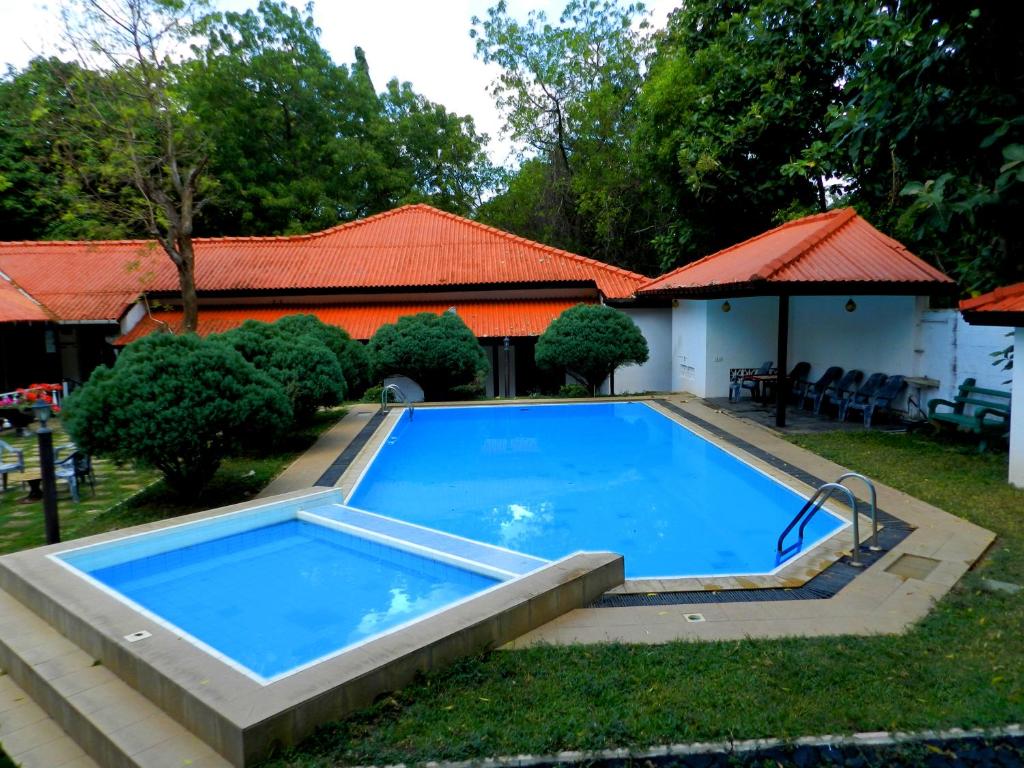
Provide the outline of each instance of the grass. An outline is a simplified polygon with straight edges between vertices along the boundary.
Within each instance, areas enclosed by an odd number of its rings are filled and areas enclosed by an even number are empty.
[[[395,763],[657,744],[682,741],[777,737],[862,731],[994,726],[1024,721],[1024,597],[990,593],[979,589],[980,576],[1024,584],[1024,492],[1006,485],[1006,454],[976,455],[974,448],[909,434],[837,432],[793,437],[796,443],[997,532],[1000,540],[975,573],[969,574],[920,624],[903,636],[759,640],[731,642],[549,647],[485,654],[431,674],[344,721],[323,728],[301,746],[268,763],[276,768]]]
[[[225,459],[212,481],[195,501],[182,502],[173,495],[155,471],[131,467],[120,467],[101,459],[95,460],[96,494],[87,487],[80,488],[80,503],[72,503],[65,483],[58,484],[58,503],[62,538],[66,540],[243,501],[256,494],[344,414],[343,408],[320,411],[311,426],[295,431],[269,453],[244,455]],[[0,496],[0,554],[45,544],[41,502],[21,503],[25,493],[19,488],[18,475],[11,474],[9,491]],[[38,467],[38,453],[35,436],[20,438],[5,434],[4,440],[26,450],[26,464]],[[55,427],[54,444],[58,445],[69,440],[57,421]],[[38,476],[38,472],[27,471],[24,476]]]

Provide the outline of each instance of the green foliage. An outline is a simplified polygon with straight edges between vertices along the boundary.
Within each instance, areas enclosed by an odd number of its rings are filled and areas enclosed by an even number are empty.
[[[361,397],[360,402],[367,403],[380,403],[382,398],[383,385],[374,385],[367,388]]]
[[[344,398],[350,400],[359,398],[370,382],[370,365],[369,356],[365,345],[354,339],[343,329],[322,322],[315,315],[304,314],[282,317],[273,324],[286,336],[311,335],[320,339],[337,358],[345,379]]]
[[[314,322],[320,322],[311,316],[300,316],[299,320],[281,324],[287,317],[272,324],[249,319],[239,327],[212,338],[235,349],[258,370],[264,372],[278,383],[288,400],[297,422],[303,425],[311,420],[319,406],[332,406],[340,403],[344,397],[345,379],[338,357],[323,340],[328,331],[317,332],[308,330],[312,324],[301,317],[309,318]],[[304,326],[308,332],[294,333],[294,326]]]
[[[775,226],[783,218],[826,209],[825,182],[836,174],[817,157],[808,158],[797,173],[786,167],[807,148],[818,144],[828,123],[828,109],[840,95],[843,66],[828,44],[834,29],[830,3],[808,3],[801,0],[749,0],[725,4],[712,0],[695,0],[674,13],[660,38],[642,94],[638,142],[646,149],[648,165],[658,182],[659,205],[672,213],[652,239],[665,270],[707,254]]]
[[[592,391],[583,385],[577,384],[567,384],[560,387],[558,393],[558,397],[565,398],[587,398],[592,396]]]
[[[457,115],[415,93],[408,83],[390,82],[382,93],[376,93],[363,52],[357,48],[352,65],[335,64],[322,45],[308,5],[303,12],[273,0],[245,12],[205,13],[205,3],[152,0],[76,0],[67,17],[86,54],[81,65],[38,59],[20,72],[10,71],[0,81],[0,214],[0,239],[47,238],[148,237],[176,224],[204,235],[254,235],[310,232],[412,202],[427,202],[459,214],[469,213],[494,183],[494,170],[483,151],[488,137],[477,132],[471,118]],[[120,41],[100,9],[120,12],[134,6],[143,35],[155,34],[155,58],[144,65],[105,66],[104,54],[126,63]],[[176,55],[187,49],[184,39],[192,44],[190,57],[164,56],[173,40]],[[183,221],[166,203],[182,203]],[[173,153],[181,178],[169,171]]]
[[[447,312],[437,315],[427,312],[402,317],[394,324],[386,324],[380,327],[369,342],[369,352],[377,379],[393,374],[409,376],[423,388],[427,400],[438,400],[447,398],[455,387],[469,384],[489,369],[487,358],[475,336],[458,315]]]
[[[504,0],[489,9],[485,19],[474,18],[471,34],[476,40],[478,58],[502,68],[490,89],[523,158],[532,157],[504,181],[502,193],[480,209],[481,220],[531,238],[635,269],[646,268],[642,246],[649,212],[641,205],[646,179],[635,167],[631,136],[635,121],[635,102],[650,44],[643,4],[622,5],[618,0],[569,0],[557,23],[550,22],[542,11],[532,11],[524,23],[511,16]]]
[[[606,305],[579,304],[564,311],[539,338],[535,348],[535,361],[542,368],[561,368],[585,382],[594,394],[602,382],[621,365],[642,364],[648,360],[648,345],[642,333],[630,317],[622,312]]]
[[[1012,3],[969,4],[926,2],[909,4],[838,4],[834,48],[851,63],[841,102],[834,105],[828,140],[841,154],[855,183],[851,201],[918,253],[927,256],[958,279],[965,294],[1024,279],[1024,242],[1019,225],[1024,195],[1022,168],[1024,136],[1024,51],[1017,42],[1019,22]]]
[[[112,368],[98,367],[84,386],[67,398],[62,415],[67,430],[82,450],[123,462],[135,462],[158,469],[176,492],[184,496],[199,493],[216,471],[223,457],[252,441],[271,439],[292,424],[292,411],[277,381],[255,369],[236,351],[223,344],[189,335],[154,334],[131,344],[120,355]]]

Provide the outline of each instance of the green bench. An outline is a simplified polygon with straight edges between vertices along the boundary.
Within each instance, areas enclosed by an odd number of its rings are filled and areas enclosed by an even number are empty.
[[[980,437],[979,452],[985,452],[988,436],[1008,437],[1010,428],[1010,411],[1011,393],[1007,391],[995,390],[978,387],[974,378],[968,378],[960,385],[958,393],[953,401],[942,399],[931,399],[928,404],[928,419],[938,429],[950,427],[958,431],[976,434]],[[940,406],[949,407],[949,411],[937,411]],[[970,414],[965,412],[967,406],[973,406],[973,410]]]

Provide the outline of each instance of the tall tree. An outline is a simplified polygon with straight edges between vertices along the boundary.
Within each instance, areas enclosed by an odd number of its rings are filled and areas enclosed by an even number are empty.
[[[1019,43],[1019,21],[1014,4],[994,3],[969,4],[942,0],[916,3],[883,2],[839,5],[834,45],[849,62],[841,98],[833,108],[828,143],[846,165],[845,171],[854,183],[849,199],[882,226],[956,277],[965,291],[981,291],[1024,279],[1024,243],[1019,222],[1024,209],[1024,49]]]
[[[138,197],[104,194],[114,215],[139,217],[176,267],[181,291],[184,329],[194,332],[198,317],[193,239],[196,217],[206,202],[209,185],[206,175],[211,147],[200,125],[182,97],[180,55],[205,10],[205,0],[77,0],[63,9],[66,41],[81,62],[76,75],[65,83],[74,107],[66,130],[72,166],[97,169],[103,178],[102,188],[131,185]]]
[[[651,173],[658,180],[662,208],[668,213],[654,239],[664,268],[675,266],[756,234],[793,215],[826,209],[826,184],[837,181],[832,168],[814,164],[809,157],[802,167],[790,167],[810,146],[821,146],[829,121],[829,108],[839,96],[844,65],[830,44],[836,24],[831,2],[809,3],[802,0],[741,0],[724,4],[715,0],[693,0],[674,13],[659,40],[641,100],[641,118],[637,141],[645,147]]]
[[[545,165],[541,174],[536,162],[523,166],[523,178],[512,176],[508,191],[519,199],[529,196],[543,226],[541,232],[516,230],[525,236],[545,237],[547,242],[620,264],[637,267],[636,236],[644,227],[644,212],[636,206],[644,180],[635,170],[631,141],[637,97],[650,44],[643,4],[622,5],[616,0],[570,0],[555,25],[540,11],[531,12],[524,23],[512,17],[503,0],[488,10],[486,19],[474,18],[471,34],[476,39],[477,54],[484,62],[498,65],[502,71],[490,89],[505,120],[505,129],[518,144],[523,160],[534,158]],[[482,210],[481,218],[499,226],[517,223],[504,220],[511,207],[498,201]]]

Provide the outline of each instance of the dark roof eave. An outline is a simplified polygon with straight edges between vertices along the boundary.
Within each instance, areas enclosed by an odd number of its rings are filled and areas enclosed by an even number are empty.
[[[961,312],[965,321],[969,324],[980,326],[1020,327],[1024,327],[1024,312],[1020,311],[987,311],[967,310]]]
[[[803,296],[824,295],[828,296],[854,294],[865,295],[951,296],[958,292],[954,282],[915,282],[899,281],[893,282],[871,281],[815,282],[769,282],[765,281],[699,286],[683,288],[677,287],[658,289],[642,289],[637,293],[638,297],[657,296],[672,298],[698,299],[731,298],[766,296]]]
[[[444,293],[456,291],[503,290],[532,290],[556,288],[577,288],[600,292],[596,282],[592,279],[567,281],[499,282],[465,284],[376,286],[358,287],[345,286],[306,288],[275,288],[212,290],[199,288],[197,292],[200,298],[205,297],[235,298],[277,296],[331,296],[366,295],[411,293]],[[149,290],[146,295],[156,298],[180,298],[180,290]]]

